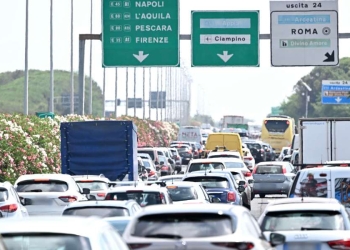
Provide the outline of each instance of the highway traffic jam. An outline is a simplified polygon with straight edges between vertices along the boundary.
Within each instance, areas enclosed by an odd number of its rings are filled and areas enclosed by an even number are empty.
[[[29,174],[20,176],[14,183],[6,182],[0,183],[0,250],[114,250],[118,249],[163,250],[171,249],[186,250],[222,250],[226,249],[245,250],[255,249],[306,250],[350,249],[350,224],[348,208],[350,201],[349,191],[350,169],[345,161],[303,166],[296,153],[304,152],[298,145],[304,138],[296,133],[293,119],[286,116],[267,116],[258,131],[254,131],[242,121],[233,121],[222,128],[187,126],[180,127],[177,140],[169,143],[168,147],[156,147],[137,144],[137,131],[132,121],[93,121],[61,123],[61,148],[62,174]],[[280,134],[280,139],[271,140],[271,134]],[[259,206],[259,214],[252,213]],[[267,204],[261,208],[267,198]]]

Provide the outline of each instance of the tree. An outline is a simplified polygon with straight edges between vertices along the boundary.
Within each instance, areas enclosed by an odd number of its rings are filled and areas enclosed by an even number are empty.
[[[342,58],[338,67],[316,67],[307,75],[301,79],[311,87],[312,91],[308,92],[302,84],[298,83],[294,84],[294,93],[290,96],[281,104],[281,108],[284,114],[299,119],[305,115],[306,107],[306,98],[305,94],[309,94],[310,98],[308,110],[308,117],[350,117],[350,107],[346,105],[323,105],[321,102],[321,96],[322,80],[346,80],[350,79],[350,58]]]
[[[207,115],[197,114],[192,118],[193,123],[194,122],[202,123],[211,124],[209,125],[214,126],[215,123],[212,117]]]

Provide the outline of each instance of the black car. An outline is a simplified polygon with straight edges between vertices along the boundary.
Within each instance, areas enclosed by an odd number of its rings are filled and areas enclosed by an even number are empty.
[[[263,143],[258,141],[247,141],[245,143],[250,151],[255,160],[255,163],[258,164],[258,163],[266,161],[267,156],[263,146]]]
[[[265,143],[262,144],[264,149],[266,153],[266,160],[269,161],[275,161],[276,159],[276,155],[275,151],[269,144]]]

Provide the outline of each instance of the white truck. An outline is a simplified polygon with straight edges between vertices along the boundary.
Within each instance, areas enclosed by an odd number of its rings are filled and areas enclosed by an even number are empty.
[[[350,152],[349,148],[350,142],[350,118],[303,118],[299,120],[299,164],[322,164],[328,161],[350,161]]]

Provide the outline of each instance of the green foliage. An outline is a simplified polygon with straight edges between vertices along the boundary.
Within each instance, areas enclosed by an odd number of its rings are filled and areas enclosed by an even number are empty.
[[[20,70],[12,72],[5,72],[0,74],[0,113],[23,113],[24,88],[24,71]],[[29,100],[28,106],[29,114],[35,114],[35,112],[45,112],[49,110],[50,87],[50,71],[30,70],[29,73],[29,86],[28,91]],[[68,114],[71,108],[61,105],[61,95],[70,95],[70,72],[67,71],[55,70],[54,73],[55,108],[54,113],[58,115]],[[102,90],[98,87],[97,83],[93,80],[93,116],[101,116],[103,111],[103,99]],[[86,85],[85,88],[85,112],[87,112],[89,98],[89,85],[90,79],[86,77],[85,80]],[[78,75],[74,74],[75,93],[77,96],[79,90],[78,79]],[[77,113],[78,103],[75,103],[75,109]]]
[[[350,80],[350,58],[341,58],[339,67],[316,67],[307,75],[301,79],[311,87],[312,91],[308,92],[302,84],[296,83],[294,87],[294,93],[285,101],[281,104],[281,109],[283,110],[283,114],[299,119],[305,115],[306,105],[306,93],[310,96],[310,100],[308,110],[308,117],[350,117],[350,107],[347,105],[323,105],[321,102],[321,96],[322,80]]]

